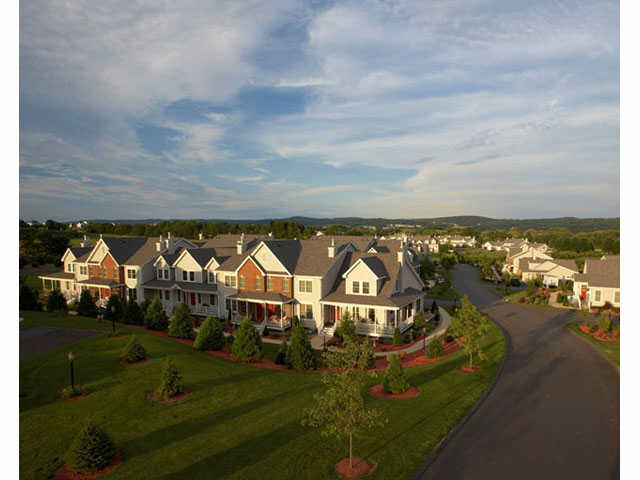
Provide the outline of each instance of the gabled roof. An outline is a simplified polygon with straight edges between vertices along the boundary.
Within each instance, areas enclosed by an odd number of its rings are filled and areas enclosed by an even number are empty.
[[[194,249],[187,249],[188,254],[191,255],[194,260],[203,268],[208,264],[212,257],[215,257],[215,248],[196,248]]]
[[[90,247],[69,247],[69,249],[76,259],[88,254],[93,250],[93,246],[88,246]]]
[[[586,259],[585,264],[585,273],[574,275],[574,281],[587,282],[590,287],[620,288],[620,255],[608,255],[598,259]]]

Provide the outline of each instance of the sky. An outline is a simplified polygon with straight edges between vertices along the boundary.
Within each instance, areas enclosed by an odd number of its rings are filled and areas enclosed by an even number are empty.
[[[360,216],[364,217],[417,218],[471,214],[503,218],[585,217],[620,216],[619,120],[619,3],[615,1],[510,0],[264,1],[108,1],[49,0],[45,2],[20,2],[20,219],[260,218]]]

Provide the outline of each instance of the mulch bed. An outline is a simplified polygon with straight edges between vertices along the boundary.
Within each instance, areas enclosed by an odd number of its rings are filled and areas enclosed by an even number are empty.
[[[146,397],[147,401],[155,402],[159,403],[170,404],[179,403],[184,401],[189,397],[190,391],[186,389],[180,393],[174,396],[167,400],[163,399],[156,399],[154,393],[155,392],[149,392]]]
[[[116,468],[122,462],[122,453],[118,452],[111,464],[101,470],[89,473],[79,472],[71,469],[65,465],[62,465],[55,473],[54,480],[89,480],[106,474]]]
[[[147,358],[134,362],[128,362],[125,360],[124,359],[120,361],[121,364],[126,365],[132,365],[144,363],[149,361],[150,359],[149,357],[145,357]]]
[[[368,389],[367,393],[376,398],[385,399],[404,399],[416,397],[419,393],[419,389],[413,385],[409,389],[404,392],[398,393],[396,394],[386,391],[381,384],[376,385]]]
[[[474,373],[479,371],[482,369],[479,367],[470,367],[466,365],[462,366],[460,368],[463,372]]]
[[[83,392],[82,394],[78,395],[68,398],[62,398],[60,397],[56,399],[56,401],[63,402],[67,402],[80,400],[88,397],[89,396],[89,392]]]
[[[350,468],[349,463],[349,458],[345,458],[335,464],[335,472],[340,476],[344,478],[351,479],[370,474],[375,470],[376,466],[374,463],[365,460],[358,457],[353,457],[353,468]]]
[[[608,334],[604,333],[598,328],[595,332],[591,332],[588,326],[583,325],[578,326],[582,332],[586,334],[591,336],[597,340],[603,342],[614,342],[619,341],[619,330],[614,330]]]

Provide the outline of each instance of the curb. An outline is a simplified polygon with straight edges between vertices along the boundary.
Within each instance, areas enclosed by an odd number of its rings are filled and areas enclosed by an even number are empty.
[[[505,352],[499,369],[491,383],[483,393],[477,402],[471,408],[459,423],[451,429],[447,435],[438,443],[412,477],[415,480],[421,479],[428,469],[437,459],[446,446],[464,426],[484,402],[489,395],[494,389],[503,372],[505,363],[511,349],[511,339],[509,333],[498,323],[489,317],[492,322],[502,331],[505,337]]]

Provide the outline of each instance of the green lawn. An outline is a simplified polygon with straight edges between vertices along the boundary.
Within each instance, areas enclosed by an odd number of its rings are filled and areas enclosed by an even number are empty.
[[[598,350],[602,352],[603,354],[617,365],[620,365],[620,341],[612,342],[601,342],[593,338],[593,337],[582,332],[579,327],[581,323],[579,322],[566,323],[565,327],[573,331],[579,336],[594,346]]]
[[[104,478],[189,478],[262,479],[335,478],[332,465],[345,456],[347,442],[319,436],[319,431],[300,425],[302,409],[311,404],[313,394],[321,389],[320,374],[270,371],[228,361],[193,350],[182,344],[147,332],[134,330],[152,358],[148,363],[124,366],[119,363],[119,354],[129,337],[109,339],[106,335],[84,340],[20,362],[20,463],[21,479],[46,478],[56,467],[83,420],[91,417],[109,433],[123,453],[124,462]],[[496,374],[504,352],[504,337],[495,325],[485,340],[487,358],[479,374],[467,374],[457,368],[466,360],[460,353],[435,364],[407,369],[410,382],[420,388],[421,394],[414,399],[395,401],[366,398],[367,405],[381,409],[390,422],[384,427],[355,439],[355,454],[377,462],[378,467],[370,479],[409,478],[434,447],[477,400]],[[144,393],[157,387],[163,358],[171,354],[184,377],[186,388],[192,392],[186,402],[170,406],[147,403]],[[111,325],[86,318],[21,311],[22,327],[40,324],[109,330]],[[66,354],[69,349],[74,351],[77,382],[88,386],[92,392],[88,398],[73,402],[56,402],[57,391],[69,381]],[[379,383],[381,379],[371,378],[370,384]],[[133,329],[119,327],[128,333]]]

